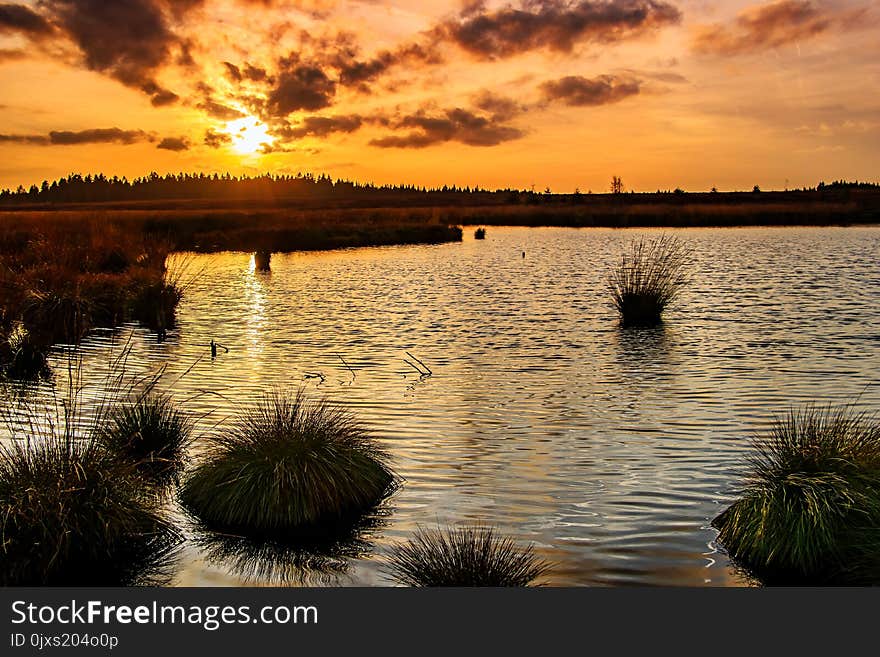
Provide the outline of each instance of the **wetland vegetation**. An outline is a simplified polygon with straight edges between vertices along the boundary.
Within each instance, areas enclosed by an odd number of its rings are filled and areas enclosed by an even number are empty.
[[[777,419],[769,431],[754,438],[747,480],[738,499],[712,521],[719,532],[718,540],[745,570],[762,582],[770,584],[825,584],[876,585],[880,580],[880,421],[874,416],[855,411],[852,407],[808,406]]]
[[[178,409],[169,395],[149,389],[113,400],[85,433],[62,424],[30,433],[19,425],[0,445],[3,584],[125,584],[166,583],[183,538],[168,511],[176,498],[190,516],[207,558],[279,583],[310,572],[345,573],[348,562],[374,550],[361,534],[376,523],[376,511],[402,484],[388,451],[367,428],[339,406],[307,397],[303,391],[268,393],[258,405],[198,436],[185,405]],[[40,195],[23,204],[6,194],[0,221],[1,277],[0,368],[7,379],[50,378],[49,353],[53,345],[67,345],[73,354],[95,329],[137,322],[162,340],[176,326],[178,306],[200,272],[175,269],[168,257],[175,252],[251,251],[257,270],[268,270],[272,253],[371,245],[440,244],[462,240],[462,225],[480,225],[473,239],[484,240],[487,225],[712,225],[877,221],[874,188],[691,197],[687,195],[581,195],[564,198],[520,192],[371,190],[318,207],[308,201],[297,207],[246,206],[245,200],[107,199],[76,208],[69,199],[51,208]],[[792,413],[755,439],[748,477],[736,500],[712,521],[720,543],[740,569],[762,583],[864,584],[880,582],[876,551],[880,516],[880,435],[875,417],[849,409],[809,407]],[[552,573],[549,562],[492,528],[462,527],[419,531],[389,549],[383,572],[396,582],[414,586],[526,586]],[[668,233],[625,240],[604,263],[605,286],[630,342],[653,339],[666,309],[696,302],[686,291],[700,255],[694,243]],[[368,207],[373,198],[400,200],[399,207]],[[621,353],[619,359],[639,368],[638,356]],[[514,261],[529,267],[516,244]],[[337,354],[354,381],[358,374]]]

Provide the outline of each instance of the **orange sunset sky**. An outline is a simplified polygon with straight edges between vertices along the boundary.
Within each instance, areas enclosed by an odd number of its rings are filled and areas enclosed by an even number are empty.
[[[863,0],[781,0],[764,4],[741,0],[516,0],[512,2],[379,0],[34,0],[0,5],[0,187],[24,186],[76,172],[136,177],[151,171],[309,172],[378,183],[448,184],[606,192],[612,173],[622,176],[626,189],[739,189],[813,186],[822,179],[880,179],[880,3]]]

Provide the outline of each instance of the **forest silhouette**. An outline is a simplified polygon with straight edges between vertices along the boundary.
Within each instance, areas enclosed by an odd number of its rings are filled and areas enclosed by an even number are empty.
[[[470,186],[445,185],[431,188],[408,184],[384,185],[333,178],[326,174],[299,173],[295,175],[266,174],[255,176],[234,176],[228,173],[170,173],[163,175],[153,172],[148,175],[131,179],[99,173],[83,175],[76,173],[55,180],[0,191],[0,205],[131,202],[205,199],[216,201],[278,201],[305,199],[328,202],[339,201],[367,203],[379,199],[392,205],[429,205],[434,202],[479,205],[560,203],[587,203],[590,197],[603,197],[606,190],[557,194],[547,188],[543,191],[509,188],[489,190],[478,185]],[[750,202],[760,189],[757,185],[749,192],[704,192],[688,193],[680,188],[651,192],[627,193],[620,176],[614,175],[609,190],[619,203],[625,199],[680,202],[683,195],[693,201],[711,194],[707,201],[718,202],[720,197],[737,202]],[[790,198],[812,198],[840,200],[848,192],[878,192],[880,184],[865,182],[849,182],[840,180],[827,184],[821,181],[816,187],[780,192],[761,192],[778,196],[783,194]]]

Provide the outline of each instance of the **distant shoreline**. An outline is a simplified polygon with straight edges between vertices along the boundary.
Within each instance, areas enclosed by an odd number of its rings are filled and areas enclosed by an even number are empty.
[[[0,223],[45,219],[67,221],[106,220],[151,232],[166,232],[178,248],[197,250],[306,250],[401,243],[455,241],[458,237],[440,227],[465,226],[494,226],[644,228],[859,225],[880,224],[880,190],[835,189],[788,192],[644,193],[561,195],[529,194],[517,197],[517,203],[502,203],[498,193],[448,193],[435,200],[432,193],[390,194],[375,193],[367,198],[334,198],[292,197],[277,199],[165,199],[92,203],[24,204],[0,204]]]

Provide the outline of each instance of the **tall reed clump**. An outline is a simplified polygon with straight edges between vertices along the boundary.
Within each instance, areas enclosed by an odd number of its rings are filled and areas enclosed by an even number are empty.
[[[486,229],[482,227],[475,229],[474,238],[477,240],[484,240],[486,236]]]
[[[156,482],[171,482],[176,480],[186,448],[190,444],[193,430],[193,423],[186,415],[177,409],[170,397],[148,391],[110,407],[105,419],[96,432],[97,440],[112,454],[132,466],[143,475]]]
[[[378,447],[365,429],[342,410],[322,402],[309,401],[301,391],[293,395],[276,391],[266,395],[257,407],[245,413],[228,431],[208,439],[205,456],[182,485],[179,497],[184,505],[206,528],[253,537],[279,539],[333,535],[382,501],[395,487],[398,479],[388,465],[388,456]]]
[[[712,525],[719,530],[718,541],[735,561],[750,574],[767,584],[880,584],[880,425],[876,417],[856,412],[851,406],[818,408],[809,406],[777,420],[769,432],[754,439],[754,452],[749,461],[751,470],[740,498],[713,520]]]
[[[551,566],[536,557],[531,546],[520,550],[511,538],[497,536],[491,528],[462,527],[444,530],[429,530],[419,529],[411,540],[392,549],[389,561],[385,569],[388,575],[402,584],[418,587],[456,586],[465,587],[525,587],[548,572]]]
[[[689,282],[688,269],[691,251],[689,247],[674,236],[668,234],[652,240],[643,238],[633,241],[619,263],[609,274],[608,283],[614,305],[619,312],[623,325],[655,325],[661,322],[662,314]]]
[[[182,539],[178,531],[161,513],[157,502],[134,471],[124,466],[95,442],[62,435],[8,445],[0,444],[0,586],[126,585],[163,583],[168,575],[168,569]]]

